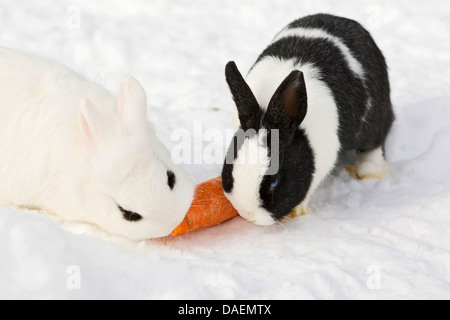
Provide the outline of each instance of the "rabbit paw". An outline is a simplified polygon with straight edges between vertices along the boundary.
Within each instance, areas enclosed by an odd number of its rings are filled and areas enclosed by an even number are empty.
[[[303,216],[308,214],[310,213],[310,209],[308,205],[302,206],[304,205],[302,205],[295,208],[289,213],[287,217],[290,218],[294,218],[299,216]]]
[[[384,158],[381,148],[377,148],[366,152],[362,152],[357,155],[356,163],[354,166],[348,165],[344,168],[354,177],[359,180],[372,179],[380,179],[384,177],[389,174],[391,170],[389,166]]]

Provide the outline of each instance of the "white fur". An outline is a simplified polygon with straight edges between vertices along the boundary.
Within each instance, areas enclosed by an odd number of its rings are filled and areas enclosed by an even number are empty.
[[[315,167],[312,184],[304,202],[299,205],[300,209],[305,209],[312,193],[330,172],[335,164],[340,147],[338,136],[338,126],[339,122],[337,108],[331,91],[326,84],[319,79],[319,70],[310,64],[297,65],[293,60],[281,60],[271,57],[267,57],[258,63],[249,73],[246,80],[261,107],[266,110],[269,102],[278,87],[291,71],[298,70],[303,72],[306,85],[308,100],[308,110],[305,118],[300,126],[308,137],[314,155]],[[234,185],[232,193],[227,195],[229,199],[244,218],[251,217],[249,220],[258,224],[265,225],[276,222],[270,217],[270,213],[258,206],[261,202],[259,195],[259,185],[268,166],[263,161],[259,167],[255,168],[239,160],[241,153],[240,151],[233,169]],[[246,142],[250,145],[255,143],[256,139]],[[265,150],[259,150],[260,155]]]
[[[256,135],[245,140],[238,152],[238,155],[234,164],[233,176],[235,179],[234,187],[231,194],[227,195],[241,216],[254,223],[261,225],[269,225],[275,222],[268,213],[261,207],[262,202],[259,196],[259,187],[264,176],[270,164],[267,147],[262,142],[264,138],[262,135]]]
[[[0,205],[38,208],[43,209],[62,223],[83,223],[95,226],[111,235],[137,240],[167,235],[181,222],[191,202],[193,195],[193,186],[184,172],[171,163],[169,152],[158,140],[146,118],[146,98],[144,90],[136,80],[128,77],[122,82],[118,100],[99,85],[88,81],[78,74],[64,67],[39,58],[9,49],[0,48],[0,180]],[[144,216],[140,222],[129,222],[124,219],[117,205]],[[167,168],[175,173],[177,181],[173,192],[167,184]]]
[[[357,154],[355,166],[358,177],[362,179],[369,178],[376,178],[380,179],[390,173],[390,168],[386,161],[384,157],[382,148],[378,146],[378,148]]]
[[[350,50],[344,43],[341,39],[335,36],[328,33],[324,30],[316,28],[302,28],[285,28],[277,35],[273,41],[274,42],[283,38],[291,36],[307,38],[313,38],[326,39],[332,42],[342,53],[349,67],[354,73],[357,76],[361,79],[364,79],[364,70],[360,62],[353,57]]]

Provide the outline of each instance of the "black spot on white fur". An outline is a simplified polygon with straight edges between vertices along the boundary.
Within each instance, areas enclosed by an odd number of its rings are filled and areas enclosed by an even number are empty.
[[[119,209],[122,213],[124,219],[130,222],[137,222],[143,219],[142,216],[136,213],[125,209],[120,206],[118,206]]]
[[[176,177],[174,173],[172,171],[168,170],[167,173],[168,180],[167,183],[171,190],[173,190],[174,187],[176,182]]]

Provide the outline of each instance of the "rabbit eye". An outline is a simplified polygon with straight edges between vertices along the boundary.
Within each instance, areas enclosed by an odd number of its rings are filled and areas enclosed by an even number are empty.
[[[168,170],[167,172],[168,182],[167,182],[169,187],[172,191],[174,187],[176,182],[176,178],[175,175],[172,171]]]
[[[131,222],[135,222],[139,221],[143,219],[142,216],[136,213],[125,209],[120,206],[118,206],[119,210],[122,212],[123,216],[124,219]]]
[[[271,182],[269,187],[269,191],[272,192],[273,192],[278,188],[280,180],[279,177],[275,176],[271,178]]]

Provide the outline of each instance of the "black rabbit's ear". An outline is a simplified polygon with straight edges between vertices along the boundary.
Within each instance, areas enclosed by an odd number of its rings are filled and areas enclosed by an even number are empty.
[[[265,127],[269,129],[296,129],[305,118],[307,111],[307,96],[305,82],[303,74],[301,71],[296,70],[291,72],[280,85],[270,100],[266,114],[263,121]]]
[[[232,60],[226,64],[225,73],[226,79],[237,108],[239,119],[241,124],[241,128],[245,131],[249,129],[258,129],[260,125],[260,121],[262,114],[262,112],[256,99],[250,88],[239,71],[236,65]]]

